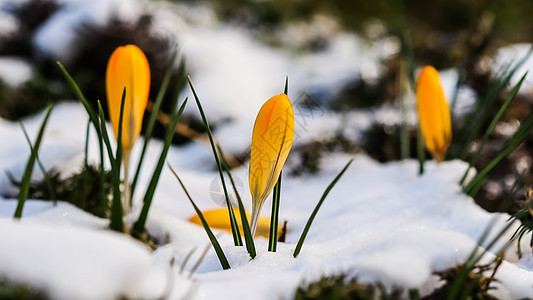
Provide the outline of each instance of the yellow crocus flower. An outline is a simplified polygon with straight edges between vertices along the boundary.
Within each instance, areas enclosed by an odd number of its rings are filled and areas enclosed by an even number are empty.
[[[121,98],[125,86],[126,89],[126,96],[124,110],[124,115],[122,145],[124,149],[131,149],[136,140],[140,134],[143,117],[147,103],[150,86],[150,71],[148,62],[143,52],[136,45],[127,45],[118,47],[111,56],[108,63],[106,73],[106,88],[109,111],[112,125],[116,136],[118,135],[119,120],[121,104]]]
[[[123,199],[123,208],[125,213],[128,213],[130,209],[130,196],[128,176],[129,164],[129,157],[133,146],[140,134],[144,112],[147,104],[150,86],[150,70],[148,62],[143,52],[135,45],[119,46],[112,54],[108,62],[106,72],[106,90],[110,119],[114,129],[115,137],[117,137],[118,133],[122,95],[125,87],[126,93],[123,116],[122,133],[123,160],[124,168],[125,196]]]
[[[444,160],[446,151],[451,142],[452,137],[451,126],[451,118],[449,105],[445,98],[438,71],[431,66],[425,66],[422,70],[418,78],[417,87],[417,103],[419,122],[426,146],[436,161],[440,162]]]
[[[292,105],[287,95],[282,93],[271,98],[263,105],[259,112],[254,125],[252,137],[251,156],[249,171],[249,184],[252,197],[252,217],[250,227],[251,225],[252,236],[255,232],[261,209],[266,199],[273,189],[280,175],[283,166],[290,151],[294,137],[294,114]]]
[[[224,230],[231,232],[231,225],[228,216],[228,208],[221,208],[201,212],[202,214],[211,228],[219,229]],[[255,236],[269,237],[270,232],[270,218],[264,217],[260,217],[258,220],[257,230]],[[240,213],[238,208],[233,208],[236,220],[241,233],[243,232],[242,223]],[[190,218],[189,217],[189,222],[202,226],[199,216],[196,214]],[[278,235],[281,235],[282,231],[282,226],[279,226]],[[250,219],[250,215],[246,213],[248,220]]]

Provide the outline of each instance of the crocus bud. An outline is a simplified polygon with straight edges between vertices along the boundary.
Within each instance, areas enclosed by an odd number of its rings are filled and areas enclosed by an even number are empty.
[[[269,99],[262,107],[259,112],[254,125],[252,137],[251,155],[249,171],[249,184],[252,197],[252,215],[251,224],[252,234],[254,234],[261,209],[266,199],[273,189],[280,175],[283,166],[290,151],[294,137],[294,114],[291,102],[286,94],[280,94]]]
[[[123,124],[122,145],[125,151],[130,150],[140,134],[144,112],[147,104],[150,85],[150,71],[148,62],[143,52],[135,45],[119,46],[112,54],[107,65],[106,76],[106,85],[107,99],[110,117],[116,138],[118,135],[119,121],[122,95],[125,87],[126,94],[123,117]]]
[[[450,108],[445,98],[440,80],[439,73],[431,66],[425,66],[418,77],[417,88],[417,106],[420,126],[424,137],[426,146],[436,161],[440,162],[444,160],[446,151],[451,142],[452,137]]]

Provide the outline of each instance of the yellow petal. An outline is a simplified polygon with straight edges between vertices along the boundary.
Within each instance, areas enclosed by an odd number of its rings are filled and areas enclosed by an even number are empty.
[[[426,142],[426,146],[433,156],[436,161],[444,161],[446,150],[450,144],[452,136],[451,129],[450,109],[448,103],[445,98],[440,80],[439,73],[431,66],[425,66],[418,77],[417,90],[417,106],[420,126]]]
[[[109,112],[115,135],[118,136],[118,131],[122,94],[125,86],[126,94],[124,110],[122,143],[125,150],[131,149],[133,145],[140,133],[144,112],[147,104],[150,85],[150,71],[147,59],[142,51],[136,45],[128,45],[118,47],[111,56],[108,63],[106,73],[106,89]]]
[[[219,229],[224,230],[231,232],[231,226],[229,218],[228,209],[226,208],[221,208],[202,212],[203,215],[210,227],[211,228]],[[270,228],[270,218],[265,217],[261,217],[258,221],[258,226],[255,235],[256,236],[268,237]],[[240,213],[238,209],[234,208],[233,209],[241,234],[243,234],[243,230]],[[196,224],[201,225],[201,221],[197,214],[189,218],[189,222]],[[278,235],[281,235],[282,231],[282,226],[279,226]],[[248,220],[250,220],[250,215],[247,213],[246,215]]]
[[[258,218],[262,206],[274,187],[280,174],[291,148],[294,137],[294,114],[291,102],[286,94],[280,94],[269,99],[261,108],[256,119],[252,136],[251,155],[249,171],[249,184],[253,202],[252,222],[251,226],[253,231],[255,222]]]

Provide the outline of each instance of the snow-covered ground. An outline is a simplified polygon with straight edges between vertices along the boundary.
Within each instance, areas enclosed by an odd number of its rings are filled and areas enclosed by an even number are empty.
[[[43,287],[57,299],[100,299],[123,295],[135,298],[156,298],[170,288],[174,299],[184,295],[200,299],[244,297],[258,299],[289,298],[301,282],[317,278],[321,275],[342,272],[356,274],[360,280],[429,291],[437,285],[432,272],[447,269],[464,261],[489,223],[494,222],[493,233],[505,225],[508,215],[487,213],[461,192],[458,181],[466,168],[465,162],[453,161],[440,164],[428,163],[426,174],[417,176],[417,162],[409,161],[380,164],[364,156],[355,156],[355,161],[332,191],[314,223],[301,253],[296,259],[291,256],[296,242],[321,193],[350,157],[344,154],[327,156],[320,174],[300,177],[284,176],[280,219],[288,221],[287,243],[280,243],[278,253],[267,253],[267,239],[256,238],[258,256],[251,262],[244,247],[233,247],[230,233],[220,232],[220,240],[233,268],[224,272],[211,248],[195,273],[189,278],[189,271],[209,242],[203,229],[185,220],[195,213],[168,169],[164,169],[155,197],[148,224],[149,231],[157,236],[170,238],[170,243],[151,253],[141,244],[125,236],[106,230],[107,221],[88,214],[68,204],[27,200],[22,221],[11,221],[17,200],[6,199],[0,200],[0,243],[2,247],[0,258],[1,275]],[[80,104],[61,104],[53,111],[40,154],[46,168],[57,167],[64,170],[74,170],[81,165],[84,134],[87,119]],[[219,207],[208,188],[216,177],[207,144],[194,143],[184,147],[172,147],[168,160],[180,174],[194,199],[203,210]],[[529,249],[519,262],[512,246],[496,277],[501,280],[501,287],[494,293],[504,298],[533,297],[533,256]],[[1,168],[20,176],[29,153],[17,123],[1,122],[0,132],[11,141],[1,148]],[[155,141],[149,151],[143,179],[147,179],[156,161],[161,145]],[[33,137],[43,114],[24,121]],[[197,249],[182,275],[177,272],[190,249]],[[247,182],[245,167],[235,170],[235,177]],[[248,187],[243,185],[243,197],[249,209],[250,199]],[[94,148],[89,154],[94,162],[98,157]],[[0,186],[7,188],[7,178],[1,177]],[[138,211],[127,217],[130,222],[137,217]],[[495,251],[505,244],[503,239]],[[269,213],[268,201],[264,213]],[[509,238],[514,228],[504,236]],[[526,240],[522,249],[528,249]]]
[[[267,239],[256,238],[257,257],[251,261],[244,247],[234,247],[230,233],[217,232],[232,269],[223,271],[203,229],[186,221],[195,212],[168,168],[163,170],[148,221],[148,229],[154,236],[169,238],[170,243],[151,253],[145,246],[129,237],[106,230],[108,222],[62,202],[55,205],[48,201],[27,200],[22,221],[12,221],[16,199],[0,199],[0,276],[44,288],[55,299],[110,299],[119,297],[155,299],[165,295],[169,298],[218,299],[250,298],[257,299],[290,298],[299,284],[325,274],[350,273],[365,282],[383,282],[387,287],[416,288],[427,294],[439,285],[433,272],[447,269],[464,262],[487,227],[492,225],[492,237],[506,224],[509,215],[487,213],[461,192],[458,182],[466,168],[465,162],[453,161],[437,164],[428,161],[424,176],[417,176],[417,161],[406,161],[380,164],[363,155],[355,155],[355,161],[331,192],[314,222],[300,255],[293,259],[292,252],[306,222],[324,189],[351,157],[346,154],[326,154],[318,174],[295,177],[284,175],[280,219],[288,221],[287,241],[278,245],[277,253],[267,252]],[[270,49],[244,29],[218,23],[208,10],[201,7],[171,6],[162,2],[94,0],[63,0],[64,6],[38,30],[33,41],[42,54],[67,60],[75,26],[84,20],[104,25],[112,10],[127,19],[148,8],[153,11],[162,33],[178,36],[181,51],[186,57],[192,78],[210,121],[231,120],[220,124],[215,133],[227,153],[242,153],[250,146],[252,123],[263,101],[282,91],[285,75],[290,77],[290,96],[295,104],[296,144],[334,135],[340,128],[354,139],[375,120],[400,123],[399,110],[392,106],[369,111],[338,114],[319,108],[313,111],[298,109],[298,97],[305,91],[319,89],[333,93],[353,78],[379,76],[379,59],[394,53],[394,41],[386,41],[386,51],[377,51],[353,34],[334,32],[326,52],[296,54],[289,48]],[[82,165],[87,117],[81,104],[63,103],[53,109],[40,152],[40,158],[46,169],[55,168],[67,175]],[[180,175],[195,201],[204,210],[221,207],[212,187],[218,180],[209,146],[200,141],[169,149],[168,160]],[[533,255],[524,238],[522,248],[525,254],[520,261],[515,255],[516,245],[511,245],[496,276],[500,281],[493,293],[502,299],[533,298]],[[18,124],[0,119],[0,170],[8,170],[18,179],[22,174],[30,151]],[[157,140],[150,145],[137,191],[145,189],[162,146]],[[12,85],[20,84],[32,71],[23,62],[18,67],[9,61],[0,61],[0,77],[5,78],[15,69]],[[234,176],[242,183],[244,205],[251,207],[246,165],[234,171]],[[30,137],[34,139],[42,118],[43,113],[23,120]],[[442,75],[447,94],[452,93],[457,75],[453,70]],[[485,261],[491,260],[514,231],[515,225],[485,257]],[[461,90],[458,102],[466,109],[474,96],[471,90]],[[0,172],[0,194],[13,188],[4,172]],[[131,224],[137,217],[142,193],[136,193],[134,212],[125,219]],[[89,153],[90,162],[97,162],[97,144],[92,132]],[[190,101],[186,113],[197,114],[196,106]],[[209,250],[195,271],[194,264],[199,260],[205,248]],[[140,140],[132,153],[134,162],[139,154]],[[181,265],[192,250],[193,256],[180,272]],[[293,28],[286,31],[287,38],[294,40]],[[42,175],[36,166],[34,177],[38,180]],[[270,205],[267,201],[263,214],[268,215]],[[11,28],[6,20],[0,28]],[[412,109],[409,121],[415,122]],[[188,89],[179,99],[190,94]],[[415,103],[410,95],[411,109]]]

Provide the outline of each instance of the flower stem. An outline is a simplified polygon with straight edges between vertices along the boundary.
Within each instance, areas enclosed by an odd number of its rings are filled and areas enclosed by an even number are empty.
[[[276,252],[278,235],[278,230],[279,208],[280,203],[281,183],[282,174],[281,172],[273,191],[272,207],[271,220],[270,228],[269,241],[268,251],[272,252]]]
[[[251,227],[251,236],[254,237],[256,232],[257,226],[258,221],[260,214],[261,205],[256,205],[256,204],[255,200],[253,203],[251,221],[250,223]]]
[[[124,175],[124,195],[122,204],[123,208],[123,214],[126,215],[131,211],[131,205],[132,207],[131,198],[131,193],[129,179],[129,169],[130,157],[131,149],[125,149],[123,153]]]

